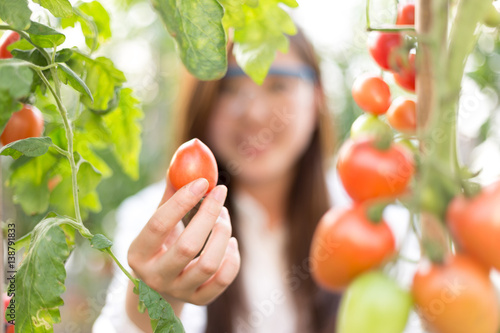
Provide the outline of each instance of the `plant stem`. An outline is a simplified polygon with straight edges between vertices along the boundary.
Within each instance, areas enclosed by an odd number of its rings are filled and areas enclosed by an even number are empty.
[[[83,225],[83,222],[81,216],[79,204],[78,187],[77,178],[78,168],[75,162],[74,156],[73,141],[73,133],[71,124],[68,115],[67,111],[61,100],[60,95],[54,89],[42,72],[42,71],[37,70],[38,74],[47,87],[51,92],[55,99],[58,106],[59,111],[63,119],[68,145],[68,160],[69,160],[72,172],[72,186],[75,209],[76,220]],[[56,82],[56,86],[58,81],[57,72],[53,78]]]
[[[138,279],[134,278],[122,265],[118,259],[117,259],[109,247],[103,250],[109,254],[122,271],[134,284],[136,287],[137,289],[139,286]]]
[[[406,25],[402,25],[398,26],[394,26],[375,28],[377,27],[367,27],[367,31],[371,31],[390,32],[414,32],[416,31],[414,26]]]

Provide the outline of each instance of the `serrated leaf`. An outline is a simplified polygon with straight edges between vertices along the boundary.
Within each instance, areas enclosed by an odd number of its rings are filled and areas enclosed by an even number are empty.
[[[297,31],[293,21],[288,14],[279,5],[280,2],[296,7],[297,3],[293,0],[282,1],[272,0],[265,1],[261,0],[258,7],[244,6],[245,18],[244,28],[235,29],[234,38],[234,44],[233,53],[239,66],[257,83],[261,84],[265,78],[278,50],[284,53],[288,52],[289,44],[288,38],[283,34],[294,35]]]
[[[97,1],[81,3],[75,8],[74,15],[68,18],[62,20],[62,28],[70,27],[74,27],[77,22],[81,24],[82,31],[85,37],[86,44],[93,52],[98,48],[100,44],[107,40],[111,37],[110,18],[108,13],[104,7]]]
[[[43,48],[53,48],[62,44],[65,40],[65,35],[45,25],[35,22],[31,22],[31,26],[26,30],[29,34],[32,41],[37,45]]]
[[[109,248],[113,245],[112,241],[110,240],[105,236],[101,234],[96,234],[91,240],[91,247],[92,247],[98,250],[103,250]]]
[[[68,84],[77,91],[86,96],[93,102],[93,98],[90,90],[82,79],[72,70],[64,64],[60,63],[57,68],[58,68],[58,73],[62,82],[65,84]]]
[[[59,163],[58,158],[50,154],[45,154],[35,158],[22,157],[16,160],[20,162],[12,165],[13,171],[10,178],[6,184],[13,189],[13,202],[20,205],[27,215],[31,215],[45,213],[49,207],[49,200],[48,181],[52,171]]]
[[[25,61],[16,59],[5,59],[0,61],[0,90],[5,90],[14,98],[20,98],[26,96],[30,91],[31,84],[33,80],[33,71],[29,67],[29,63]]]
[[[115,155],[118,161],[125,173],[135,180],[139,178],[139,157],[141,146],[141,138],[142,128],[139,121],[144,117],[142,110],[138,107],[139,101],[132,96],[132,90],[128,88],[121,90],[119,102],[117,109],[105,116],[104,120],[110,131],[111,139],[114,144],[114,149]]]
[[[75,54],[74,59],[83,63],[86,73],[85,83],[90,90],[94,99],[93,102],[87,96],[82,95],[81,100],[88,108],[99,111],[108,111],[116,99],[116,94],[119,89],[126,80],[124,73],[115,68],[111,60],[104,57],[99,57],[95,59],[92,59],[81,54]]]
[[[21,30],[27,29],[31,25],[30,17],[32,13],[28,6],[28,0],[0,0],[0,19],[10,25],[14,28]]]
[[[49,10],[54,16],[59,17],[67,17],[72,15],[72,7],[71,3],[67,0],[32,0],[35,2],[39,4],[43,7]]]
[[[23,155],[29,157],[35,157],[43,155],[48,151],[49,147],[53,146],[52,141],[49,137],[43,137],[39,138],[29,138],[12,142],[0,149],[0,155],[9,156],[14,157],[12,158],[17,159]]]
[[[237,28],[243,27],[245,20],[245,13],[242,7],[246,4],[246,0],[218,0],[220,4],[224,7],[224,15],[222,19],[223,26],[227,32],[230,27]]]
[[[141,280],[139,281],[139,296],[140,302],[143,302],[147,309],[151,319],[151,323],[154,333],[181,333],[185,332],[182,323],[176,316],[170,304],[163,299],[156,291],[152,289]]]
[[[181,59],[188,70],[194,75],[200,79],[205,80],[211,80],[220,78],[225,74],[227,67],[226,44],[226,35],[221,21],[224,13],[222,6],[215,0],[182,1],[168,0],[151,0],[153,6],[159,13],[169,32],[176,40]]]
[[[60,226],[64,224],[73,224],[74,222],[66,218],[56,217],[43,220],[37,224],[33,231],[29,248],[18,270],[16,277],[16,292],[15,296],[16,310],[16,332],[53,332],[53,325],[61,321],[59,309],[64,303],[60,296],[65,290],[66,271],[64,265],[70,254],[71,249],[67,242],[67,237],[71,238],[71,234],[66,234]],[[70,243],[74,241],[70,238]]]

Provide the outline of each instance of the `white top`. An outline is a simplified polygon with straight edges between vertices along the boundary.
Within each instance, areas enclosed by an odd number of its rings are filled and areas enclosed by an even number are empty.
[[[268,230],[266,212],[260,204],[248,194],[238,193],[235,197],[235,207],[241,215],[241,246],[252,244],[251,250],[245,251],[246,256],[242,260],[241,272],[244,290],[247,294],[249,313],[242,317],[236,318],[236,333],[288,333],[296,330],[296,316],[290,293],[284,282],[292,269],[286,267],[283,254],[285,238],[283,228]],[[113,251],[125,268],[130,269],[127,263],[127,252],[130,244],[156,210],[164,192],[165,179],[142,190],[122,203],[117,212],[117,224]],[[128,278],[115,266],[115,274],[109,287],[105,305],[93,328],[93,333],[142,333],[127,316],[125,308],[125,299]],[[418,260],[418,244],[413,236],[405,239],[408,223],[408,213],[402,207],[390,206],[384,213],[385,218],[394,232],[398,245],[404,243],[403,255]],[[180,318],[187,333],[203,333],[206,325],[206,307],[186,303]],[[332,199],[336,206],[346,206],[351,201],[345,193],[335,172],[331,171],[327,176],[328,185]],[[414,265],[401,262],[395,275],[402,284],[409,285],[415,269]],[[417,317],[413,315],[405,332],[410,333],[422,332]]]

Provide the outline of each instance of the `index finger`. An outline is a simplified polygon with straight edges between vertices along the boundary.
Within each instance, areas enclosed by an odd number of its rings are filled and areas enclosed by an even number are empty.
[[[167,170],[166,179],[166,187],[163,196],[159,205],[157,206],[159,207],[162,205],[176,193],[176,190],[172,184],[170,180],[169,173],[170,169]]]
[[[136,253],[142,261],[150,258],[160,250],[165,239],[179,221],[196,205],[206,192],[208,188],[208,182],[205,178],[200,178],[188,184],[177,191],[164,203],[159,207],[141,231],[132,244]]]

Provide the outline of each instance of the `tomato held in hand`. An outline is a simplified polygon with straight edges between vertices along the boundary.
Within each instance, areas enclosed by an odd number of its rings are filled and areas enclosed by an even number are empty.
[[[455,198],[448,207],[447,216],[447,221],[451,232],[454,238],[457,242],[460,248],[488,267],[493,267],[500,272],[500,181],[498,181],[486,187],[475,197],[470,199],[460,196]]]
[[[17,32],[8,30],[0,38],[0,59],[8,59],[13,57],[11,53],[7,50],[7,47],[20,39],[20,35]]]
[[[499,317],[500,309],[495,289],[489,278],[488,271],[483,267],[468,257],[458,255],[448,257],[442,265],[428,263],[421,265],[414,277],[412,291],[417,311],[429,332],[450,333],[497,333],[500,323]]]
[[[400,288],[396,282],[392,280],[381,272],[374,271],[362,275],[353,281],[346,291],[342,298],[338,316],[337,333],[399,333],[403,332],[407,322],[413,302],[409,292]]]
[[[398,69],[401,63],[400,48],[403,44],[403,38],[401,34],[397,33],[389,33],[374,31],[368,35],[368,48],[370,53],[375,61],[382,69],[392,71]]]
[[[366,208],[362,205],[357,205],[347,209],[332,209],[325,214],[320,221],[313,237],[310,251],[311,259],[311,273],[316,282],[324,288],[334,291],[341,291],[355,278],[361,273],[379,266],[393,254],[395,249],[395,240],[392,232],[384,220],[373,222],[368,219]]]
[[[24,104],[22,109],[13,113],[6,125],[0,137],[0,142],[5,145],[15,141],[32,137],[40,137],[43,131],[44,123],[42,113],[35,106]]]
[[[399,5],[398,8],[397,22],[395,23],[398,25],[414,25],[415,23],[415,4],[413,3],[406,3],[408,4]]]
[[[404,147],[398,144],[393,143],[386,149],[381,149],[377,148],[377,141],[373,138],[360,138],[362,139],[349,140],[344,143],[339,152],[339,157],[337,165],[339,176],[346,191],[353,200],[357,202],[361,202],[372,199],[376,199],[395,198],[405,192],[414,172],[414,164],[412,154]]]
[[[168,172],[169,178],[173,186],[178,189],[199,178],[204,178],[210,183],[207,192],[208,193],[216,186],[218,178],[218,171],[216,159],[210,149],[200,140],[195,138],[183,144],[178,148],[173,157]]]
[[[413,51],[409,53],[408,60],[408,64],[395,73],[394,74],[394,79],[397,84],[404,89],[410,92],[415,93],[416,89],[416,75],[415,58],[415,54]]]
[[[403,133],[410,134],[416,134],[417,125],[416,104],[414,99],[404,97],[400,96],[393,101],[386,115],[389,123],[393,128]]]
[[[360,108],[367,112],[377,115],[384,114],[391,104],[391,97],[390,88],[384,80],[376,76],[360,76],[354,83],[352,89],[352,96]]]

